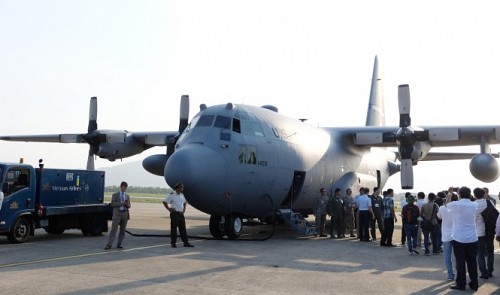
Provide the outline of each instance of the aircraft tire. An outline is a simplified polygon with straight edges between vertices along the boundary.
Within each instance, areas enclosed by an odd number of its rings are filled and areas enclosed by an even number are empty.
[[[241,234],[243,229],[243,221],[241,217],[237,215],[227,215],[226,217],[225,228],[226,234],[228,238],[234,240],[238,238]]]
[[[209,226],[210,232],[214,238],[218,239],[222,239],[224,235],[224,218],[220,216],[215,215],[211,215],[209,223]]]
[[[14,226],[11,231],[7,236],[8,240],[12,243],[22,243],[27,241],[28,240],[31,233],[32,228],[29,220],[25,217],[22,217],[18,218]]]

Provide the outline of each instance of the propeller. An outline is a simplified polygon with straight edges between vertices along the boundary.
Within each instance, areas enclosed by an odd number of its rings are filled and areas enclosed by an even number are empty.
[[[91,139],[89,135],[90,134],[95,131],[96,131],[98,127],[97,122],[97,97],[91,97],[89,108],[89,116],[88,131],[87,135],[82,136],[89,144],[89,151],[87,161],[87,165],[86,169],[89,170],[95,170],[94,159],[94,155],[98,150],[98,145],[92,144],[89,140]]]
[[[188,125],[189,115],[189,95],[181,95],[180,109],[179,126],[178,130],[179,132],[177,136],[167,145],[167,156],[169,157],[175,150],[175,145],[177,142],[180,136]]]
[[[174,153],[176,144],[178,140],[188,125],[189,113],[189,95],[182,95],[180,104],[180,108],[179,125],[178,134],[174,137],[168,139],[166,154],[158,154],[149,156],[144,159],[142,163],[144,169],[153,174],[160,176],[165,176],[165,167],[166,163],[170,156]]]

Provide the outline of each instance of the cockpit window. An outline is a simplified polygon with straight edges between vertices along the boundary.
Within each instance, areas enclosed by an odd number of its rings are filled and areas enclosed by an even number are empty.
[[[213,115],[202,115],[198,121],[199,122],[195,125],[198,127],[199,127],[203,126],[208,127],[212,126],[214,119],[215,116]]]
[[[241,128],[240,121],[239,119],[233,118],[233,127],[232,129],[234,132],[241,133]]]
[[[223,116],[217,116],[216,118],[214,127],[226,129],[230,129],[231,125],[231,118]]]

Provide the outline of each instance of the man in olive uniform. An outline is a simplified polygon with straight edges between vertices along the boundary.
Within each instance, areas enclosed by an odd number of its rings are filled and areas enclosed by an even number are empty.
[[[373,191],[373,195],[369,196],[372,200],[372,204],[373,214],[372,219],[370,223],[370,231],[372,239],[372,241],[376,241],[376,232],[375,223],[377,223],[380,234],[382,235],[384,229],[383,226],[383,200],[381,196],[380,195],[380,191],[378,187],[374,187]]]
[[[314,206],[313,208],[313,212],[315,216],[316,229],[316,233],[320,235],[320,237],[326,237],[326,234],[324,233],[325,229],[325,225],[327,212],[328,196],[327,197],[325,188],[321,188],[320,190],[320,194],[315,200]]]
[[[349,187],[348,189],[347,187],[345,196],[343,198],[343,214],[344,212],[343,219],[344,227],[343,236],[345,236],[346,231],[349,231],[350,235],[350,237],[355,237],[354,232],[354,199],[352,195],[352,191]]]
[[[336,188],[333,195],[330,199],[328,206],[328,212],[331,217],[330,234],[331,238],[342,238],[344,230],[343,219],[343,202],[342,198],[340,194],[341,190],[340,188]],[[334,233],[334,228],[338,236],[335,237]]]

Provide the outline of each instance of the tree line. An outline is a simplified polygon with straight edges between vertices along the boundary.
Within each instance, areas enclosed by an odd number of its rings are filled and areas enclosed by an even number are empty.
[[[151,187],[134,186],[130,186],[127,188],[127,192],[132,193],[138,193],[157,194],[164,195],[168,194],[173,191],[171,188]],[[105,192],[111,193],[119,191],[119,187],[115,185],[111,186],[106,186],[105,188]]]

